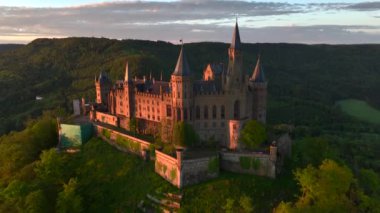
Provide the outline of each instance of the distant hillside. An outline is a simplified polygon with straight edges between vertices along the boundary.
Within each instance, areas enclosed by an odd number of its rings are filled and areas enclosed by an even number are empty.
[[[24,46],[23,44],[0,44],[0,53],[5,51],[17,49],[18,48]]]
[[[164,42],[159,42],[135,40],[114,40],[102,38],[67,38],[63,39],[38,39],[27,45],[0,54],[0,134],[15,129],[21,128],[27,117],[40,115],[43,110],[59,107],[69,109],[73,98],[79,98],[83,96],[90,100],[94,100],[94,76],[98,75],[100,71],[107,71],[114,80],[123,78],[125,63],[128,59],[132,73],[139,76],[152,74],[157,79],[162,71],[164,79],[168,80],[177,60],[179,50],[179,46]],[[289,44],[244,44],[243,48],[245,61],[244,68],[250,74],[260,52],[262,56],[262,61],[269,84],[269,91],[270,95],[268,113],[269,123],[287,122],[302,125],[315,124],[331,128],[331,123],[346,122],[340,113],[336,112],[334,106],[335,102],[342,99],[353,98],[363,100],[375,107],[380,107],[380,45],[311,45]],[[203,69],[208,62],[227,62],[227,55],[228,43],[187,43],[185,47],[191,68],[199,78]],[[36,101],[35,96],[43,96],[43,101]]]

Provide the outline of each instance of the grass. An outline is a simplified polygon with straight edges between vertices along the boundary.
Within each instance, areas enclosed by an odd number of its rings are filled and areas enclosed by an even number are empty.
[[[346,99],[348,100],[344,100],[337,102],[338,105],[342,110],[344,112],[351,116],[352,116],[360,120],[375,124],[380,124],[380,110],[374,108],[368,104],[364,101],[359,100],[355,99]]]

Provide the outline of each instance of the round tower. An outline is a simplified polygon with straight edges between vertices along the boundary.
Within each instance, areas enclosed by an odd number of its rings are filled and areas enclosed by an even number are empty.
[[[174,71],[171,76],[172,100],[172,105],[174,121],[191,121],[193,115],[192,111],[193,105],[193,90],[192,73],[189,67],[184,50],[183,45],[182,45],[178,60]]]
[[[108,95],[111,88],[111,83],[106,73],[105,72],[101,72],[98,78],[95,77],[96,96],[96,103],[105,105],[106,107],[108,104]]]

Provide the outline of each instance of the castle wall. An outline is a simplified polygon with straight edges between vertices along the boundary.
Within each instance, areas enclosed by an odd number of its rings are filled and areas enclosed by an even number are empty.
[[[113,145],[117,147],[121,151],[133,153],[142,157],[146,157],[147,151],[151,154],[151,158],[154,156],[150,153],[154,153],[154,149],[151,143],[145,141],[135,137],[121,133],[105,127],[99,125],[95,125],[95,128],[98,136],[99,136],[106,140]]]
[[[97,111],[95,111],[95,118],[96,120],[101,122],[104,123],[109,124],[114,126],[118,126],[118,117],[116,115],[112,115],[110,114]]]
[[[191,159],[187,159],[182,161],[181,180],[181,186],[185,186],[199,183],[206,180],[218,177],[219,173],[219,158],[218,154],[217,154],[206,157]]]
[[[276,177],[276,161],[272,161],[270,154],[255,153],[253,152],[249,153],[235,152],[229,152],[225,151],[220,153],[221,161],[221,168],[224,170],[234,172],[252,174],[274,178]]]
[[[175,158],[171,156],[157,150],[155,152],[156,159],[155,162],[155,172],[161,176],[169,182],[179,188],[181,188],[181,181],[180,183],[181,177],[181,172],[178,163],[177,158]]]
[[[177,157],[170,156],[157,150],[155,152],[156,159],[155,162],[155,170],[158,174],[171,183],[179,188],[190,185],[199,183],[206,180],[217,177],[219,173],[219,158],[217,153],[209,156],[198,158],[188,159],[184,159],[177,151]]]

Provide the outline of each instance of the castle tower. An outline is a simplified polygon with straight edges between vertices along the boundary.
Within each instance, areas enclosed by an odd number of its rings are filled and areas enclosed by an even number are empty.
[[[135,104],[134,101],[135,100],[134,95],[134,91],[133,82],[131,78],[128,64],[128,60],[126,63],[124,81],[124,97],[125,104],[123,105],[125,114],[126,117],[129,118],[135,117],[134,112],[135,112],[134,109]]]
[[[171,76],[172,99],[173,105],[172,103],[173,108],[172,109],[173,113],[172,114],[174,117],[174,121],[191,121],[193,115],[192,111],[193,105],[193,90],[192,73],[189,67],[186,57],[184,49],[182,45],[178,60],[174,71]]]
[[[250,85],[253,89],[253,100],[252,119],[254,119],[260,122],[265,123],[266,123],[266,116],[267,94],[267,83],[265,79],[263,68],[262,68],[260,60],[260,56],[259,55],[255,68],[251,77],[250,78]]]
[[[241,43],[239,30],[237,20],[236,22],[230,47],[228,51],[229,56],[229,60],[227,72],[225,89],[229,91],[231,90],[238,89],[244,84],[244,73],[242,69],[242,60],[243,56],[241,48]]]
[[[95,77],[96,96],[96,103],[101,104],[102,104],[105,106],[109,105],[108,104],[108,95],[111,88],[111,83],[106,73],[105,72],[101,72],[98,78]]]

